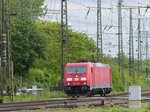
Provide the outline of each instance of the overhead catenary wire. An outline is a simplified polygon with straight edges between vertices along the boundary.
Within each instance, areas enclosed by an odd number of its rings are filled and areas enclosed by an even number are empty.
[[[83,4],[81,4],[74,2],[71,1],[71,4],[72,3],[74,3],[82,6],[88,9],[89,9],[89,7]],[[111,19],[104,15],[103,16],[102,14],[103,18],[107,18],[114,23],[118,24],[117,23],[117,22],[112,19]],[[96,14],[96,11],[91,9],[92,12],[93,10]],[[69,2],[70,2],[70,0],[68,0]],[[55,13],[58,14],[60,13]],[[111,24],[110,27],[112,26]],[[81,9],[80,8],[80,10],[81,10]],[[82,10],[83,10],[83,9],[82,8]],[[112,13],[112,15],[113,15],[113,14]],[[71,20],[70,19],[70,21],[71,21]],[[124,28],[124,25],[123,26]],[[126,26],[126,28],[127,28],[127,27]]]
[[[91,8],[94,7],[96,5],[97,1],[95,0],[88,0],[86,3],[82,0],[78,0],[74,1],[72,0],[68,0],[69,7],[68,8],[68,14],[69,18],[68,20],[71,25],[74,29],[79,29],[76,31],[83,31],[91,33],[95,33],[97,32],[93,30],[95,24],[92,22],[95,21],[97,20],[93,20],[91,16],[96,16],[96,8]],[[104,6],[109,8],[107,9],[108,10],[104,9],[101,10],[108,12],[102,15],[103,20],[105,17],[105,21],[103,25],[103,33],[105,33],[106,31],[105,38],[106,36],[107,35],[112,35],[106,32],[112,32],[112,33],[116,30],[117,22],[115,19],[116,15],[117,17],[117,12],[116,8],[117,4],[117,1],[113,0],[109,0],[111,1],[102,1],[103,5]],[[130,1],[124,1],[123,4],[124,5],[123,8],[124,16],[123,14],[123,23],[122,28],[123,26],[123,31],[127,32],[126,31],[130,29],[129,28],[126,23],[127,19],[129,18],[128,13],[127,16],[124,14],[130,9],[125,8]],[[136,18],[134,17],[138,16],[137,9],[133,9],[133,17]],[[75,17],[74,14],[78,12],[79,13],[80,11],[80,17]],[[138,23],[137,22],[136,20],[133,25],[134,29],[138,26],[134,24]],[[134,34],[136,35],[137,31],[134,30]],[[60,19],[58,16],[57,21],[61,20]],[[134,5],[135,5],[139,2],[135,2]],[[139,4],[141,6],[146,4]],[[123,33],[123,35],[129,35],[125,33],[125,34]],[[57,5],[56,4],[57,9],[59,9]],[[55,18],[55,16],[54,15],[53,22]],[[84,14],[82,13],[83,11],[84,13]],[[59,14],[60,13],[56,14],[59,15]],[[87,18],[84,17],[87,16]],[[144,8],[144,10],[143,13],[145,10]],[[90,10],[89,12],[87,11]],[[147,12],[146,15],[148,14]],[[126,17],[124,18],[125,15]],[[53,10],[52,8],[51,10]]]

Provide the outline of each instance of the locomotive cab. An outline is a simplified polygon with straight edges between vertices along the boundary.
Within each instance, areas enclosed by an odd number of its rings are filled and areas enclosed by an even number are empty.
[[[91,75],[91,71],[89,71],[89,65],[91,64],[87,63],[68,63],[65,68],[64,75],[64,90],[66,94],[73,96],[81,95],[85,95],[90,89],[90,87],[88,85],[90,84],[90,80],[87,80],[90,78],[87,78]]]

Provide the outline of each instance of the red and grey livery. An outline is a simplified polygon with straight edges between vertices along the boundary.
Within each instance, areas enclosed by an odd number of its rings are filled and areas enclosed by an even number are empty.
[[[105,95],[110,93],[112,90],[112,76],[110,66],[107,64],[98,63],[86,62],[82,62],[78,63],[69,63],[65,66],[64,75],[64,89],[65,93],[71,96],[80,96],[82,95],[91,96],[95,94],[100,94],[101,96],[105,96]]]

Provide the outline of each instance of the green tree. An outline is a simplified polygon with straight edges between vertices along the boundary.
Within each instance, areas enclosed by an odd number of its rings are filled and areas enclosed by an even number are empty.
[[[30,20],[26,19],[23,20],[19,18],[16,18],[12,20],[12,29],[11,33],[12,41],[13,57],[14,65],[14,70],[15,74],[21,75],[25,75],[30,67],[33,66],[35,59],[39,57],[43,57],[42,49],[45,47],[45,42],[42,35],[38,32],[35,26]]]
[[[60,78],[60,24],[57,23],[53,23],[47,22],[45,23],[38,23],[37,25],[39,32],[43,35],[44,35],[46,42],[46,46],[44,49],[44,54],[45,58],[37,58],[35,62],[35,66],[28,71],[30,71],[28,74],[28,79],[32,80],[30,79],[36,80],[36,83],[39,84],[41,78],[37,76],[38,75],[42,76],[37,72],[40,70],[45,74],[42,79],[45,79],[44,77],[46,76],[49,81],[47,84],[47,86],[54,85],[56,85],[58,82]],[[91,56],[96,47],[94,41],[86,36],[85,34],[72,31],[73,30],[69,29],[69,48],[70,52],[69,57],[70,55],[70,61],[68,62],[76,62],[77,60],[86,59],[90,61],[92,60]],[[46,81],[43,80],[43,84],[41,81],[41,85],[43,85]],[[33,69],[34,71],[34,72],[36,75],[33,75]]]
[[[10,20],[11,24],[11,29],[12,47],[12,52],[14,64],[14,70],[15,74],[20,75],[25,75],[28,71],[29,68],[33,66],[34,62],[37,57],[43,57],[42,49],[45,47],[45,40],[44,40],[42,35],[37,30],[35,24],[36,23],[32,21],[34,20],[32,19],[37,20],[39,16],[43,11],[43,8],[41,7],[43,4],[44,0],[11,0],[10,3],[10,12],[11,16]]]
[[[46,8],[42,8],[44,1],[45,0],[9,0],[10,4],[10,13],[14,16],[20,16],[24,18],[27,18],[34,19],[32,18],[37,19],[42,13],[43,15],[43,13]]]

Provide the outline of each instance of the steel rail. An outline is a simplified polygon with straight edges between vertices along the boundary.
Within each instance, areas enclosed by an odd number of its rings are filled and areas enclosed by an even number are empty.
[[[72,99],[67,98],[63,99],[57,99],[43,100],[39,101],[23,102],[16,102],[4,103],[0,105],[0,111],[14,111],[27,110],[31,110],[47,108],[72,108],[77,107],[84,106],[88,107],[93,106],[113,105],[121,105],[125,104],[127,105],[129,101],[128,100],[128,93],[126,92],[127,93],[122,93],[106,96],[108,97],[89,97],[74,99],[70,98]],[[147,98],[145,97],[150,96],[150,90],[145,90],[143,91],[142,92],[142,97],[143,97],[141,101],[142,103],[146,102],[150,102],[150,98]]]

